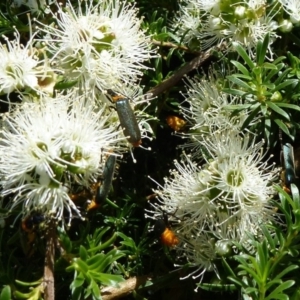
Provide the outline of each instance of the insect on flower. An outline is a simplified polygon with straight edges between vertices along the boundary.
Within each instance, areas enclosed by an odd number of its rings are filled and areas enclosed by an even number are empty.
[[[159,236],[162,243],[164,245],[168,247],[172,247],[176,246],[179,242],[179,240],[176,235],[172,230],[170,226],[167,214],[164,211],[163,214],[163,218],[159,219],[156,220],[154,227],[154,232],[155,232],[157,236]]]
[[[105,200],[111,187],[112,181],[114,174],[116,162],[116,156],[114,155],[110,155],[107,159],[104,168],[103,175],[103,180],[101,185],[97,187],[96,194],[92,201],[89,205],[87,209],[88,210],[94,209],[99,207]]]
[[[131,106],[130,107],[129,99],[121,95],[116,94],[115,92],[109,89],[107,92],[110,97],[115,104],[116,109],[120,122],[120,124],[128,141],[132,144],[133,147],[139,147],[142,142],[141,141],[141,133],[134,113]]]
[[[287,143],[282,146],[282,150],[281,157],[283,167],[283,171],[281,175],[283,183],[284,183],[284,190],[285,190],[290,193],[290,186],[292,183],[296,183],[295,163],[294,154],[294,150],[292,145],[288,143]]]
[[[175,131],[182,131],[184,128],[186,124],[186,121],[178,116],[171,115],[166,118],[166,121],[169,127]]]
[[[33,254],[35,250],[34,247],[34,243],[38,234],[39,227],[41,223],[45,221],[45,219],[44,215],[37,213],[28,216],[24,218],[21,222],[21,242],[24,253],[29,257]]]

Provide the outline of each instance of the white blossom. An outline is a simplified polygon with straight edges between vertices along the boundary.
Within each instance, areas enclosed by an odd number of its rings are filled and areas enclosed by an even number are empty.
[[[69,197],[69,187],[74,183],[87,187],[102,173],[105,155],[117,155],[123,146],[125,139],[118,127],[118,123],[111,119],[112,113],[104,107],[98,109],[90,102],[81,98],[73,99],[59,95],[55,100],[48,97],[37,102],[25,102],[21,105],[16,107],[14,111],[3,115],[3,120],[0,144],[0,183],[2,187],[2,196],[13,194],[13,201],[8,204],[9,208],[13,210],[16,205],[22,204],[24,215],[35,209],[47,214],[54,214],[60,221],[64,210],[69,211],[69,222],[72,218],[72,211],[79,215],[79,211]]]
[[[284,9],[286,12],[290,17],[291,22],[294,24],[299,25],[300,21],[300,4],[299,0],[279,0],[279,2],[283,5]]]
[[[129,5],[124,4],[118,1],[101,0],[94,6],[93,1],[86,1],[84,9],[81,8],[81,2],[76,10],[68,0],[66,8],[58,6],[58,12],[52,16],[56,21],[57,24],[47,25],[40,23],[41,29],[45,36],[39,40],[46,44],[52,54],[52,61],[56,66],[61,68],[62,74],[69,80],[78,81],[79,86],[85,90],[97,87],[101,91],[108,89],[112,89],[119,88],[123,85],[133,85],[146,67],[142,63],[151,57],[152,51],[148,48],[149,40],[140,28],[141,21],[137,16],[137,10]]]
[[[261,225],[274,220],[274,212],[270,200],[274,193],[272,182],[276,179],[277,173],[273,166],[268,163],[262,150],[263,142],[255,144],[252,136],[247,135],[241,136],[240,132],[228,130],[229,131],[214,132],[200,143],[208,155],[205,162],[201,167],[196,161],[197,155],[189,156],[185,154],[181,162],[175,161],[175,170],[172,170],[169,177],[165,178],[165,183],[159,189],[155,190],[158,200],[148,212],[149,216],[156,219],[164,212],[170,217],[170,221],[180,243],[175,249],[180,253],[185,255],[190,263],[197,268],[198,276],[203,275],[204,271],[215,270],[215,262],[220,256],[227,255],[232,251],[233,243],[237,242],[246,245],[249,240],[248,234],[257,235],[261,234]]]
[[[179,17],[176,18],[172,26],[180,37],[194,49],[198,42],[202,51],[214,45],[226,41],[228,49],[234,49],[235,44],[239,44],[246,48],[251,55],[254,55],[253,50],[256,46],[258,41],[263,40],[266,34],[270,35],[271,40],[275,40],[278,26],[274,18],[278,11],[271,6],[269,7],[266,0],[237,1],[227,1],[225,6],[220,0],[211,1],[203,0],[187,0],[180,7]]]
[[[3,94],[9,94],[14,91],[18,91],[18,92],[30,89],[38,92],[40,89],[39,84],[39,80],[44,80],[49,69],[45,60],[39,60],[36,49],[33,48],[33,36],[24,47],[20,42],[20,34],[15,31],[15,40],[10,40],[5,37],[6,44],[0,44],[0,92]]]
[[[189,131],[181,135],[189,139],[182,147],[193,148],[195,153],[199,152],[200,142],[213,132],[222,132],[222,130],[227,130],[239,131],[242,125],[248,116],[248,112],[245,110],[240,112],[234,116],[231,116],[232,112],[228,107],[231,105],[239,104],[240,101],[238,97],[234,97],[222,92],[218,85],[218,81],[212,77],[206,80],[191,79],[187,78],[187,91],[184,95],[185,101],[180,105],[183,116],[189,123]],[[251,124],[256,121],[254,119]]]

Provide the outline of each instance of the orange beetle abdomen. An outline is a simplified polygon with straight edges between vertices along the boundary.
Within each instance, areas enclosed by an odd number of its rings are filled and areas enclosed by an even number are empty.
[[[171,247],[176,246],[179,242],[179,240],[175,234],[171,229],[167,228],[166,228],[164,232],[161,235],[161,242],[165,245],[169,247]]]

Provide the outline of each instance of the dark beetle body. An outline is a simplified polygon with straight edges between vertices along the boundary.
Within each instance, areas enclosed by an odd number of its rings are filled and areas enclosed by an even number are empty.
[[[111,186],[113,177],[116,163],[116,156],[114,155],[110,155],[107,159],[104,168],[103,175],[103,179],[102,183],[100,187],[98,187],[95,199],[96,204],[100,204],[104,202],[107,196]]]
[[[116,106],[116,110],[120,121],[120,124],[124,132],[124,134],[127,138],[129,142],[134,146],[132,147],[138,147],[141,143],[141,133],[134,113],[131,106],[130,105],[129,99],[121,95],[116,94],[116,93],[109,89],[107,92],[111,97]]]
[[[167,227],[167,226],[164,219],[157,219],[155,222],[154,227],[154,231],[157,236],[160,237],[166,229]]]
[[[21,222],[20,231],[19,230],[20,236],[20,240],[22,248],[24,253],[27,257],[31,257],[34,253],[36,249],[36,238],[41,236],[40,235],[40,224],[44,222],[45,218],[43,214],[37,213],[32,213],[32,214],[25,217]]]
[[[35,228],[37,226],[45,220],[45,217],[41,214],[33,214],[28,216],[24,219],[22,220],[21,225],[22,229],[26,232],[32,232]]]
[[[291,144],[287,143],[283,145],[283,149],[282,151],[283,155],[284,173],[284,183],[287,187],[291,186],[289,185],[296,182],[295,165],[293,148]]]
[[[87,209],[88,211],[93,210],[99,207],[105,201],[110,190],[114,174],[115,167],[116,163],[116,156],[114,155],[110,155],[106,160],[102,176],[103,178],[100,187],[99,184],[96,190],[96,194],[94,195],[92,200],[90,204],[88,205]]]

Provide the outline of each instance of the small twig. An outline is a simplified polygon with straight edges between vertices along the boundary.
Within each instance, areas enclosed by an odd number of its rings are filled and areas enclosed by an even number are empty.
[[[113,300],[121,298],[126,296],[131,293],[140,286],[144,285],[150,278],[149,276],[140,276],[138,277],[134,277],[130,278],[123,282],[119,284],[119,288],[111,287],[106,287],[101,291],[101,295],[103,300]]]
[[[215,50],[221,50],[224,46],[224,44],[222,44],[218,46],[210,49],[196,57],[182,67],[177,71],[170,77],[159,84],[150,90],[145,95],[145,99],[149,100],[155,97],[174,86],[177,82],[181,80],[183,76],[202,65],[210,56],[212,51]]]
[[[55,220],[51,220],[47,229],[46,238],[47,242],[46,243],[45,264],[44,267],[44,287],[45,285],[44,294],[44,299],[47,300],[54,300],[55,298],[54,277],[54,260],[55,254],[56,232],[56,227]]]

